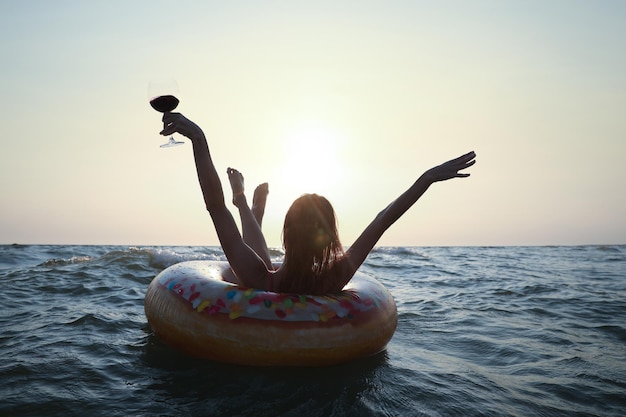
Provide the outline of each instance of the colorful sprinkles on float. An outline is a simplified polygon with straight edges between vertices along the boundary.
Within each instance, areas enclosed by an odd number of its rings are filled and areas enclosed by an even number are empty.
[[[358,272],[343,291],[337,295],[318,296],[276,293],[242,287],[223,280],[231,273],[227,262],[191,261],[174,265],[161,272],[151,283],[146,294],[145,308],[148,321],[157,336],[167,344],[182,352],[196,357],[241,364],[261,366],[318,366],[329,365],[375,354],[383,350],[393,334],[397,324],[397,310],[391,294],[377,280]]]

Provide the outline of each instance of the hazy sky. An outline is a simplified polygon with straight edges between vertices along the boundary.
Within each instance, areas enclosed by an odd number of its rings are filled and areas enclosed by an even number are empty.
[[[290,202],[305,191],[327,195],[336,209],[343,243],[349,245],[376,214],[408,187],[426,169],[473,149],[479,156],[469,178],[435,184],[419,202],[385,234],[379,245],[517,245],[626,243],[626,4],[621,0],[609,1],[389,1],[1,1],[0,28],[2,144],[0,150],[0,243],[153,244],[214,245],[218,242],[197,183],[190,144],[162,150],[160,114],[149,107],[148,81],[173,77],[179,84],[180,111],[203,127],[230,200],[225,170],[230,165],[243,171],[249,192],[260,182],[269,181],[270,191],[264,228],[270,245],[279,246],[282,221]]]

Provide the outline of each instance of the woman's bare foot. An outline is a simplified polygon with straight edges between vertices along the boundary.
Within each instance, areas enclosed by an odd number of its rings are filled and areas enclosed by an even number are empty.
[[[240,204],[246,202],[244,191],[244,177],[238,170],[228,167],[227,172],[233,195],[232,201],[235,206],[239,207]]]
[[[263,183],[256,187],[253,196],[253,204],[251,210],[258,224],[261,225],[264,214],[266,203],[267,197],[269,190],[268,183]]]

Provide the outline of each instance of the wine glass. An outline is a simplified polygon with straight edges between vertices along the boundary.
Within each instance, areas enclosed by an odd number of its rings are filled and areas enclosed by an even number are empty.
[[[177,84],[175,80],[160,80],[156,81],[150,81],[149,86],[149,93],[150,105],[158,112],[164,113],[173,111],[179,105],[179,100],[175,95],[179,92]],[[185,142],[175,140],[173,136],[170,136],[169,141],[159,146],[165,148],[181,145]]]

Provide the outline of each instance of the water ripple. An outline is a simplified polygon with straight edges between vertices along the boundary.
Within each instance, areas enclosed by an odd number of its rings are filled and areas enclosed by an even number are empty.
[[[0,306],[0,379],[0,415],[25,416],[45,414],[54,415],[182,415],[385,416],[404,415],[443,416],[621,416],[626,408],[626,350],[626,246],[423,248],[375,248],[361,270],[380,279],[393,293],[399,313],[398,329],[384,354],[336,367],[317,369],[255,369],[194,360],[171,350],[150,332],[143,311],[143,299],[147,285],[156,274],[171,264],[188,260],[224,260],[220,248],[202,247],[42,246],[0,245]],[[282,251],[273,250],[274,259],[281,260]]]

